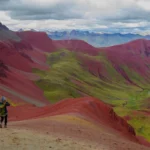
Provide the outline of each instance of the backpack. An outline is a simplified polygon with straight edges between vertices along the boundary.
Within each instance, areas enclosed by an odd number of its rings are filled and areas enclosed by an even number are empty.
[[[4,104],[0,104],[0,116],[4,116],[5,114],[5,107],[4,109],[5,105]]]

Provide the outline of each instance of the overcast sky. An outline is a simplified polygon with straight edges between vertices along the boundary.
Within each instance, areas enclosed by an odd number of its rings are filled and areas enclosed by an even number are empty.
[[[11,29],[13,30],[17,30],[21,28],[28,28],[44,30],[46,29],[53,30],[59,30],[64,29],[62,30],[78,29],[91,30],[99,32],[120,32],[127,33],[125,32],[142,33],[150,33],[150,0],[0,0],[0,21]]]

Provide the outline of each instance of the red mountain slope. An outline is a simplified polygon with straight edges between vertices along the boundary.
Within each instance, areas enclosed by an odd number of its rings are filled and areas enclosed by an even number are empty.
[[[5,89],[4,85],[10,88],[8,94],[16,92],[21,95],[21,94],[26,95],[34,99],[37,99],[43,101],[43,103],[48,103],[48,101],[44,98],[42,90],[41,90],[34,84],[32,80],[36,80],[37,76],[33,74],[32,73],[32,69],[35,68],[44,69],[48,69],[48,67],[45,63],[46,61],[46,57],[44,53],[34,48],[28,43],[27,42],[22,40],[23,41],[18,42],[10,41],[0,41],[0,58],[1,64],[3,64],[0,68],[2,72],[1,73],[1,77],[4,76],[7,78],[1,78],[1,89]],[[1,94],[5,93],[1,90]],[[7,66],[7,71],[6,69]]]
[[[48,106],[44,108],[26,107],[21,106],[17,108],[19,109],[11,108],[9,109],[11,115],[10,118],[12,120],[21,120],[34,118],[38,118],[50,116],[61,115],[65,114],[69,114],[73,115],[78,116],[92,122],[96,124],[100,124],[106,126],[110,128],[110,130],[112,129],[119,132],[124,136],[131,139],[132,140],[137,142],[138,141],[136,138],[134,130],[125,120],[115,114],[115,113],[111,107],[97,99],[96,99],[89,97],[83,97],[85,98],[72,99],[64,100],[58,103],[51,106]],[[15,115],[15,119],[14,117]]]
[[[83,41],[79,40],[59,40],[61,41],[57,40],[59,41],[54,41],[54,43],[57,48],[58,49],[67,48],[65,49],[71,50],[76,52],[80,52],[87,53],[91,55],[98,55],[98,51],[99,52],[97,48],[94,47]]]
[[[114,66],[117,70],[121,69],[121,66],[124,65],[125,65],[142,75],[148,78],[150,72],[148,72],[148,65],[150,65],[150,41],[148,40],[137,40],[121,45],[119,45],[115,46],[106,48],[104,50],[107,55],[108,59],[114,64]]]
[[[17,35],[22,39],[26,41],[35,47],[45,52],[51,52],[55,50],[56,49],[54,45],[52,40],[49,38],[45,32],[39,32],[27,31],[25,32],[18,32]]]
[[[16,121],[20,120],[45,118],[46,117],[64,115],[75,116],[87,121],[88,121],[96,125],[101,129],[105,130],[105,132],[116,135],[117,136],[121,138],[125,138],[128,142],[128,140],[132,141],[136,143],[144,144],[145,145],[150,146],[150,144],[142,139],[137,137],[136,136],[134,129],[123,119],[117,115],[116,114],[110,106],[97,99],[90,97],[83,97],[85,98],[71,99],[64,100],[58,103],[51,106],[47,106],[43,108],[35,108],[37,107],[26,105],[28,106],[20,106],[16,109],[12,107],[9,110],[11,115],[10,116],[10,120]],[[40,125],[42,126],[46,125],[44,123],[48,124],[48,119],[43,119],[45,120],[41,120]]]

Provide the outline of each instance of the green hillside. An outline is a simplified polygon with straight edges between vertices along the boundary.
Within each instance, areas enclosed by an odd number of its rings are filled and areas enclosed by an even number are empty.
[[[136,130],[137,134],[145,137],[150,140],[150,118],[140,111],[142,110],[146,110],[149,102],[147,99],[150,97],[150,85],[137,73],[130,69],[125,65],[121,66],[128,75],[132,81],[140,86],[137,86],[127,83],[126,79],[118,72],[114,68],[112,64],[107,60],[106,56],[102,53],[98,56],[90,56],[86,54],[81,54],[84,59],[96,61],[103,65],[107,73],[107,77],[103,72],[100,72],[103,77],[105,75],[105,79],[99,77],[99,75],[89,72],[89,66],[85,67],[85,65],[79,58],[77,54],[65,49],[64,49],[48,54],[47,55],[47,62],[49,65],[49,71],[44,71],[33,69],[33,72],[40,76],[40,80],[36,81],[36,83],[44,92],[45,97],[52,103],[55,103],[63,99],[72,97],[74,98],[84,96],[92,96],[101,99],[101,100],[114,106],[114,110],[121,116],[130,116],[131,120],[129,122]],[[133,112],[140,114],[138,118]]]

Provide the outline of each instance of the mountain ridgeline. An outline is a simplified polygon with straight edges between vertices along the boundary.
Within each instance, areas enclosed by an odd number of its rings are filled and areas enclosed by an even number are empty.
[[[149,35],[143,36],[138,34],[134,34],[128,33],[129,34],[113,33],[112,34],[106,33],[99,33],[87,31],[73,30],[71,31],[57,31],[53,32],[47,31],[48,36],[54,40],[72,40],[70,39],[82,40],[89,43],[90,44],[96,47],[106,47],[115,45],[122,44],[129,42],[133,40],[140,39],[150,39],[150,37]]]

